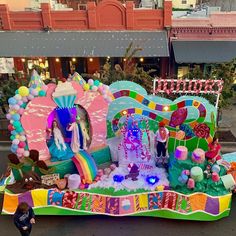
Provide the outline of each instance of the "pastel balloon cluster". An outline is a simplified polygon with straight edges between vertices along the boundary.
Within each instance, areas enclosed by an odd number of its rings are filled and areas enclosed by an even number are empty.
[[[11,150],[14,154],[15,152],[19,158],[24,157],[28,157],[29,155],[28,147],[27,145],[25,133],[20,120],[24,112],[28,102],[34,99],[35,97],[40,96],[44,96],[46,95],[47,87],[48,86],[44,85],[40,88],[33,88],[33,86],[29,88],[25,87],[27,86],[22,86],[17,90],[16,91],[14,96],[8,99],[9,106],[9,110],[7,115],[6,116],[6,117],[10,122],[9,126],[8,124],[8,129],[11,133],[10,139],[12,140]]]
[[[112,97],[108,94],[110,94],[109,86],[102,83],[98,80],[89,79],[88,82],[88,83],[83,84],[83,89],[86,91],[90,91],[88,90],[96,92],[97,91],[101,94],[108,103],[112,102]]]

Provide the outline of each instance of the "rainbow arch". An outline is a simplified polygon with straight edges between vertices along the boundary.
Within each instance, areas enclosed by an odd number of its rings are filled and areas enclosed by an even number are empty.
[[[84,150],[82,150],[77,153],[76,153],[72,159],[80,175],[82,181],[85,183],[91,184],[96,176],[97,174],[97,167],[92,156],[87,152]]]

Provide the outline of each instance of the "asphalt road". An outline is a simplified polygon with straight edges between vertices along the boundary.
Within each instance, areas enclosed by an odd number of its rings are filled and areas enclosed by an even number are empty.
[[[194,236],[205,235],[224,236],[222,235],[232,236],[236,234],[236,227],[235,223],[236,215],[236,198],[234,195],[232,203],[231,215],[218,221],[208,222],[182,221],[158,218],[146,217],[122,217],[92,216],[36,216],[36,223],[33,228],[31,236],[142,236],[172,236],[179,235]],[[0,236],[11,236],[20,235],[13,224],[12,216],[0,215]],[[1,163],[0,164],[0,174],[4,171],[7,165],[7,160],[6,156],[8,152],[0,152]],[[3,197],[0,193],[0,205],[2,206]]]

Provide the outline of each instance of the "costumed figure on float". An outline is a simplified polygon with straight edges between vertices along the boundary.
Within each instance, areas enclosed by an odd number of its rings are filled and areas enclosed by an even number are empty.
[[[66,160],[72,158],[73,156],[74,155],[69,146],[65,141],[62,134],[61,129],[60,131],[58,123],[55,119],[52,124],[52,128],[48,130],[50,133],[50,137],[51,135],[52,139],[49,145],[49,149],[51,156],[51,160],[52,162]]]

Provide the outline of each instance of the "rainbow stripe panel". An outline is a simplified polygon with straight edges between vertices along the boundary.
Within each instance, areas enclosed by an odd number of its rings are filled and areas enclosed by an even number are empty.
[[[76,166],[77,169],[81,177],[81,178],[84,182],[85,183],[92,183],[97,174],[97,168],[95,163],[93,159],[86,151],[82,150],[79,153],[75,154],[75,155],[72,159],[72,160]]]

